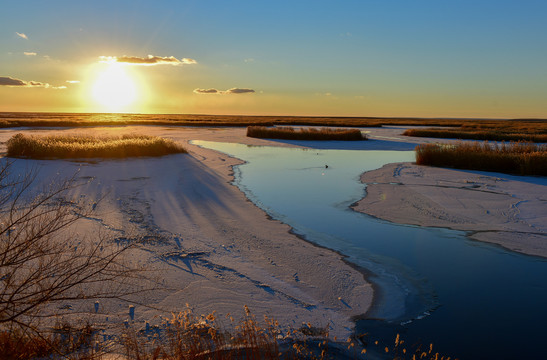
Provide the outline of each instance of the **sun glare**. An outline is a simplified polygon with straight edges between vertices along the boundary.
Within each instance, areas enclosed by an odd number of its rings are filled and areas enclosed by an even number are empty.
[[[117,64],[109,64],[107,68],[98,73],[92,88],[92,94],[94,101],[100,105],[106,111],[111,112],[128,111],[130,107],[137,99],[137,89],[135,83],[126,70],[123,65]]]

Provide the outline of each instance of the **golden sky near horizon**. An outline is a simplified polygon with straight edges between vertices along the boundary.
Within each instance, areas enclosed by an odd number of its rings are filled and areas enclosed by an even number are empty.
[[[516,4],[510,1],[467,1],[440,3],[430,0],[414,4],[399,0],[384,4],[367,0],[341,4],[302,1],[296,4],[285,0],[271,5],[242,1],[229,4],[223,2],[167,1],[156,4],[140,1],[100,1],[84,4],[65,1],[12,3],[6,4],[0,18],[0,111],[181,113],[283,115],[463,117],[486,118],[547,117],[547,48],[540,46],[547,39],[547,25],[542,14],[547,14],[547,5],[542,3]]]

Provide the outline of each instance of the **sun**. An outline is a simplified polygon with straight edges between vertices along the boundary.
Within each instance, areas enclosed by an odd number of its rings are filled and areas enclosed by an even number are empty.
[[[106,68],[98,73],[92,87],[92,96],[94,101],[100,105],[103,110],[110,112],[114,112],[127,111],[137,99],[137,88],[135,83],[131,77],[127,72],[123,65],[114,63],[108,64]]]

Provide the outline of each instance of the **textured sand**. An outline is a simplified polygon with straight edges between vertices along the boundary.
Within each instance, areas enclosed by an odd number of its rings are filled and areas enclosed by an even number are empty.
[[[469,237],[473,239],[497,244],[511,250],[537,256],[547,257],[547,179],[539,177],[523,177],[492,173],[428,167],[407,163],[389,164],[380,169],[364,173],[361,178],[362,182],[367,184],[366,197],[357,203],[354,209],[393,222],[423,226],[440,227],[469,231]]]
[[[372,302],[373,290],[362,274],[344,262],[339,254],[313,245],[291,234],[288,226],[273,220],[248,200],[231,182],[233,166],[240,161],[222,154],[187,144],[192,139],[245,142],[259,144],[266,141],[245,138],[245,129],[193,129],[149,127],[62,130],[67,133],[144,133],[170,137],[185,144],[190,153],[161,157],[89,162],[17,160],[16,167],[21,172],[30,167],[37,167],[39,171],[38,184],[70,176],[78,170],[78,178],[92,181],[72,190],[71,197],[93,203],[101,199],[91,217],[80,222],[76,231],[92,237],[99,233],[121,238],[149,237],[150,241],[130,254],[130,262],[146,269],[151,277],[159,281],[161,288],[151,292],[143,292],[131,298],[137,302],[134,320],[137,326],[147,321],[154,323],[160,315],[167,316],[190,305],[198,315],[217,311],[218,315],[232,314],[235,318],[242,317],[244,304],[261,320],[264,314],[278,320],[283,327],[299,328],[308,322],[318,327],[330,327],[330,335],[344,338],[350,335],[354,326],[351,317],[366,313]],[[128,319],[127,305],[111,301],[100,306],[101,318],[111,314],[109,321]],[[5,142],[15,131],[2,131],[0,139]],[[39,130],[32,133],[45,134],[53,130]],[[87,305],[91,313],[94,304]]]
[[[46,183],[55,178],[67,177],[79,170],[80,179],[93,179],[86,185],[73,190],[73,197],[91,203],[101,199],[92,218],[82,221],[77,230],[92,236],[99,234],[129,238],[146,235],[155,240],[131,253],[130,261],[147,269],[160,284],[160,289],[136,295],[135,325],[143,326],[145,321],[158,322],[158,316],[181,310],[188,304],[200,315],[214,310],[223,315],[229,313],[237,318],[243,314],[243,306],[247,304],[258,318],[269,314],[283,325],[297,328],[308,322],[318,326],[329,326],[331,335],[341,338],[349,336],[353,327],[352,316],[365,314],[372,302],[373,290],[362,274],[346,264],[339,254],[312,245],[290,234],[288,226],[270,219],[231,184],[233,167],[240,161],[219,153],[188,144],[189,139],[278,146],[320,146],[327,148],[410,150],[419,143],[440,141],[436,139],[402,137],[402,127],[369,128],[371,141],[365,142],[334,142],[322,143],[275,141],[247,138],[244,129],[130,126],[84,129],[0,130],[0,141],[4,142],[15,133],[23,131],[35,134],[62,133],[91,133],[98,134],[143,133],[170,138],[185,144],[190,154],[127,160],[88,162],[18,160],[15,166],[22,171],[34,166],[40,170],[38,182]],[[405,163],[387,165],[380,169],[363,174],[362,181],[367,184],[367,196],[355,206],[355,210],[398,223],[445,227],[469,231],[473,239],[495,243],[512,250],[547,257],[546,221],[547,180],[543,178],[523,177],[423,167]],[[110,322],[128,319],[127,305],[112,301],[101,305],[99,313],[103,320],[110,313]],[[93,313],[93,303],[87,307]]]

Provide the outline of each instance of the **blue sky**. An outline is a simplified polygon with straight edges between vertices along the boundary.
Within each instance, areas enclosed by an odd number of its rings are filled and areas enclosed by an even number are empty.
[[[130,67],[142,97],[125,110],[139,112],[389,116],[495,117],[547,117],[547,2],[543,1],[331,1],[292,1],[262,2],[261,1],[99,1],[87,2],[65,1],[6,2],[0,15],[0,77],[45,83],[50,87],[0,86],[0,111],[93,111],[102,108],[86,95],[93,80],[89,66],[97,64],[100,56],[169,57],[195,59],[196,65]],[[253,93],[228,93],[231,88],[254,89]],[[195,93],[195,89],[219,89],[217,94]],[[80,81],[77,86],[67,80]]]

